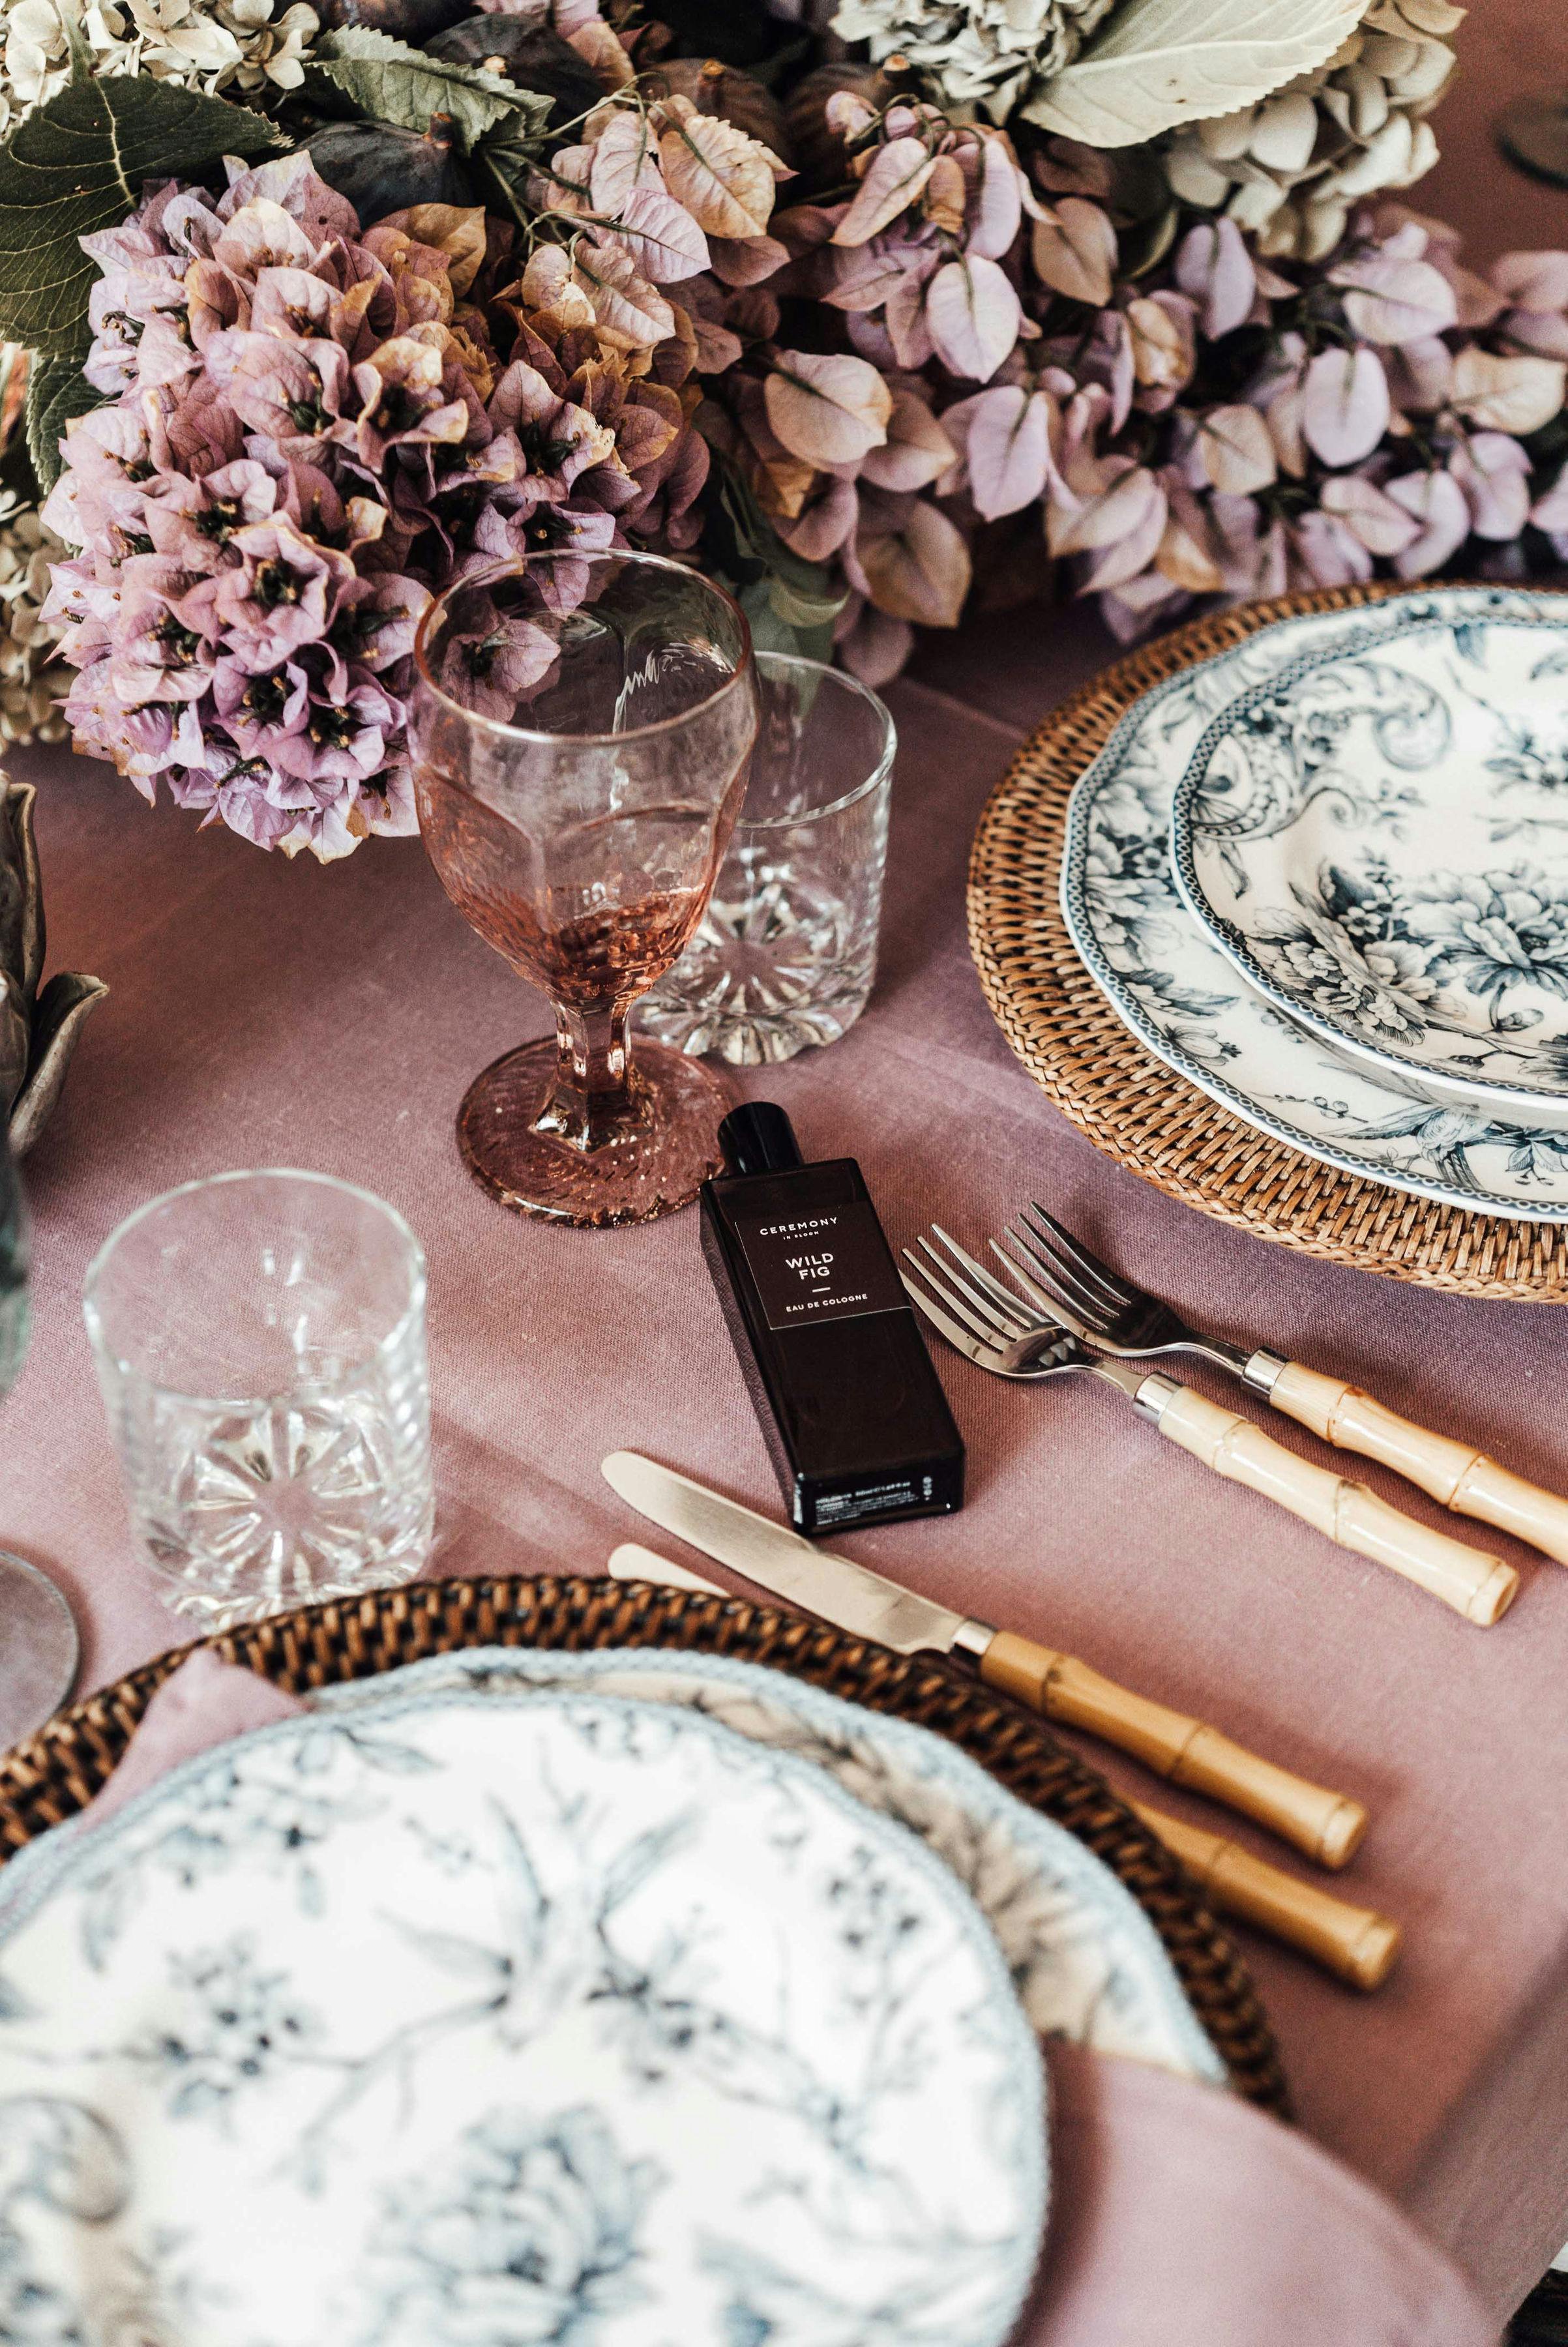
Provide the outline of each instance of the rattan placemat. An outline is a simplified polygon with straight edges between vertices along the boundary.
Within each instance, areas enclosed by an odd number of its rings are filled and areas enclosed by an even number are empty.
[[[1371,1272],[1465,1294],[1533,1302],[1568,1302],[1568,1226],[1526,1223],[1433,1203],[1323,1164],[1247,1125],[1153,1057],[1124,1027],[1077,956],[1061,910],[1059,888],[1069,800],[1073,785],[1136,699],[1179,671],[1241,641],[1266,623],[1300,613],[1346,609],[1402,590],[1385,584],[1293,596],[1204,618],[1121,659],[1043,721],[987,803],[972,850],[968,893],[970,946],[989,1005],[1011,1047],[1054,1104],[1106,1154],[1197,1210],[1290,1247]]]
[[[1247,1971],[1180,1866],[1102,1778],[1030,1715],[929,1659],[907,1658],[793,1615],[738,1600],[602,1579],[544,1577],[434,1582],[300,1610],[201,1642],[293,1691],[373,1676],[433,1654],[493,1644],[572,1650],[626,1646],[723,1653],[789,1672],[848,1700],[927,1727],[962,1747],[1019,1797],[1068,1828],[1116,1873],[1146,1911],[1164,1943],[1190,2003],[1243,2096],[1284,2116],[1288,2099],[1275,2041]],[[190,1650],[168,1653],[56,1716],[38,1734],[0,1758],[0,1860],[77,1810],[108,1781],[154,1691]]]

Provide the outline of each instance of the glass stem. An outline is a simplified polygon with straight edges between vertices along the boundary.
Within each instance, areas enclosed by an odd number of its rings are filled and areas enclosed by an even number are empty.
[[[581,1150],[599,1149],[620,1135],[635,1119],[636,1097],[627,1033],[631,1000],[623,1000],[605,1009],[584,1010],[556,1003],[558,1059],[555,1083],[535,1123],[535,1130],[549,1133]]]

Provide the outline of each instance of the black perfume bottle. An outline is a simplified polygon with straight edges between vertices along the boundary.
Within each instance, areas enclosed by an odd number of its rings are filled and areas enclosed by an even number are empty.
[[[730,1113],[719,1129],[727,1172],[704,1184],[701,1204],[704,1253],[796,1528],[814,1536],[852,1524],[953,1512],[963,1502],[964,1450],[858,1165],[849,1157],[806,1164],[786,1113],[772,1102],[749,1102]]]

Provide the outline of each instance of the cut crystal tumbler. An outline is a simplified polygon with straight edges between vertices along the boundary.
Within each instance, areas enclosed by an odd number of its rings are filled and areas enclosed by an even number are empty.
[[[711,901],[691,945],[642,1005],[639,1023],[669,1045],[745,1065],[772,1063],[840,1038],[866,1007],[876,969],[896,735],[890,714],[876,695],[845,672],[797,657],[760,651],[755,658],[763,708],[746,791]]]
[[[274,1170],[228,1174],[157,1197],[118,1226],[88,1270],[83,1304],[136,1532],[173,1610],[213,1629],[286,1607],[408,1581],[428,1555],[434,1522],[422,1248],[401,1216],[374,1195],[323,1174]]]

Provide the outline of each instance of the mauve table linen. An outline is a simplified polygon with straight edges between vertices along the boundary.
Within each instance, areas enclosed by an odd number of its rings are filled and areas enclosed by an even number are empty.
[[[843,1547],[925,1592],[1064,1648],[1368,1803],[1374,1826],[1343,1887],[1405,1923],[1408,1952],[1389,1985],[1364,2000],[1266,1942],[1240,1935],[1280,2040],[1301,2123],[1294,2132],[1213,2091],[1064,2047],[1051,2050],[1055,2185],[1051,2236],[1029,2347],[1484,2347],[1568,2235],[1568,1573],[1472,1526],[1525,1569],[1514,1611],[1488,1634],[1185,1459],[1095,1384],[1010,1389],[946,1354],[939,1366],[969,1446],[969,1500],[961,1516],[845,1537]],[[165,1185],[241,1164],[299,1163],[362,1182],[402,1208],[427,1245],[441,1542],[434,1573],[600,1569],[616,1542],[645,1535],[598,1476],[603,1452],[634,1446],[771,1512],[779,1498],[700,1256],[693,1213],[630,1232],[577,1233],[512,1221],[461,1172],[451,1118],[469,1077],[548,1017],[448,907],[415,844],[374,844],[343,867],[290,866],[164,808],[149,814],[109,771],[41,751],[11,760],[17,779],[36,779],[53,965],[98,971],[114,989],[89,1026],[61,1109],[26,1168],[36,1221],[36,1329],[30,1359],[0,1419],[0,1540],[57,1575],[82,1624],[86,1690],[184,1637],[134,1555],[79,1312],[82,1272],[118,1218]],[[962,880],[974,821],[1020,737],[1114,650],[1083,612],[976,619],[958,639],[928,640],[890,697],[901,733],[882,975],[866,1016],[845,1040],[743,1087],[785,1103],[809,1152],[859,1155],[896,1242],[932,1217],[978,1236],[1037,1196],[1182,1306],[1361,1383],[1410,1418],[1468,1436],[1547,1486],[1568,1491],[1568,1317],[1556,1308],[1448,1297],[1307,1259],[1201,1218],[1109,1163],[1047,1106],[989,1020],[964,942]],[[1488,0],[1460,32],[1462,77],[1440,118],[1446,158],[1417,200],[1464,227],[1473,255],[1568,241],[1568,198],[1501,171],[1487,124],[1504,98],[1568,79],[1568,22],[1533,0]],[[208,1688],[159,1730],[163,1758],[255,1722],[257,1692]],[[1354,1471],[1417,1516],[1445,1521],[1419,1494],[1358,1460]],[[1102,1747],[1083,1747],[1127,1792],[1148,1797],[1152,1782]],[[1160,1788],[1159,1801],[1213,1828],[1223,1814]],[[1286,1419],[1268,1430],[1316,1459],[1327,1455]]]

